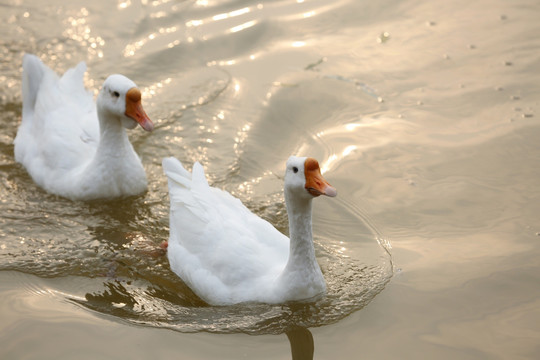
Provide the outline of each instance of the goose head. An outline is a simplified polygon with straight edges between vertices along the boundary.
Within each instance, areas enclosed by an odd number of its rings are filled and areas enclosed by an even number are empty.
[[[98,96],[97,103],[98,108],[107,115],[120,119],[121,123],[125,128],[132,129],[139,124],[145,131],[153,131],[153,124],[143,109],[141,101],[141,93],[134,82],[122,75],[116,74],[108,77],[104,83],[102,88]]]
[[[321,174],[319,164],[315,158],[291,156],[288,160],[286,166],[286,170],[284,183],[285,193],[296,197],[308,200],[321,195],[325,195],[331,197],[335,197],[337,193],[336,189],[329,184],[323,177]]]

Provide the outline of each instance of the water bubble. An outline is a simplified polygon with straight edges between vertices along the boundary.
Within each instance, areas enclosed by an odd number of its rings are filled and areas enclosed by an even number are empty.
[[[386,32],[381,33],[377,39],[377,42],[382,43],[383,43],[387,42],[390,38],[390,34],[389,33],[385,31]]]

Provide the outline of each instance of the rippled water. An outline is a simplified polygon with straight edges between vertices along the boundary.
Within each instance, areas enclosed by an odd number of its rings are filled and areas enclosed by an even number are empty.
[[[337,79],[310,75],[288,80],[288,84],[272,83],[262,101],[263,116],[244,111],[237,100],[254,97],[242,95],[248,85],[242,78],[233,75],[226,66],[251,60],[263,54],[251,55],[244,60],[241,53],[255,51],[254,44],[246,39],[234,39],[233,33],[244,31],[240,36],[255,37],[263,33],[279,33],[278,29],[266,32],[266,18],[297,18],[308,9],[319,9],[322,3],[312,3],[309,7],[289,2],[264,5],[248,6],[220,13],[221,6],[211,7],[188,4],[153,4],[147,8],[126,3],[115,10],[142,17],[136,23],[128,22],[135,33],[123,40],[93,34],[91,24],[94,10],[85,7],[56,10],[54,14],[68,19],[59,30],[65,38],[45,44],[48,49],[42,56],[47,63],[83,44],[90,45],[89,65],[105,63],[106,44],[117,50],[121,47],[122,66],[118,69],[136,80],[143,88],[147,110],[156,120],[156,130],[150,135],[132,131],[133,143],[141,155],[149,173],[150,191],[142,197],[110,202],[77,203],[49,195],[35,186],[19,165],[14,164],[7,140],[5,186],[3,228],[6,232],[2,248],[0,269],[20,271],[47,278],[81,277],[76,288],[61,289],[66,298],[87,308],[139,324],[170,328],[182,331],[243,332],[256,334],[281,333],[294,326],[312,327],[333,323],[366,305],[384,286],[392,274],[391,259],[387,246],[380,242],[381,236],[358,208],[346,199],[318,204],[314,219],[318,257],[328,283],[328,294],[314,303],[295,303],[277,306],[249,304],[226,307],[210,307],[194,295],[170,270],[167,260],[157,245],[168,237],[168,202],[165,180],[159,165],[162,158],[172,154],[190,162],[199,159],[204,163],[213,184],[235,193],[257,213],[271,221],[283,231],[287,232],[287,215],[283,204],[281,171],[287,153],[312,154],[320,158],[328,171],[336,160],[324,139],[326,131],[333,136],[351,131],[323,118],[309,131],[301,130],[302,124],[311,125],[312,118],[303,108],[312,106],[297,89],[303,87],[331,86]],[[16,98],[12,102],[15,113],[5,119],[14,133],[20,117],[20,100]],[[307,113],[299,116],[276,117],[270,112],[284,107],[290,111]],[[269,135],[268,128],[274,128],[275,135],[263,141],[252,137]],[[245,44],[240,54],[229,48],[233,43]],[[273,150],[271,156],[262,156],[281,142],[282,154]],[[359,91],[362,101],[374,101],[370,94]],[[66,57],[66,64],[54,60],[50,65],[59,68],[70,63]],[[322,61],[303,66],[312,72]],[[33,18],[34,13],[26,9],[21,18]],[[320,93],[318,97],[336,101],[343,101]],[[196,56],[207,51],[205,60]],[[213,47],[211,52],[197,47]],[[109,72],[116,71],[113,60]],[[12,60],[20,61],[20,53]]]
[[[43,352],[53,358],[70,358],[76,344],[87,347],[89,356],[143,356],[143,351],[128,340],[142,333],[144,343],[157,344],[161,353],[191,358],[288,358],[291,352],[280,347],[271,336],[240,338],[233,334],[287,334],[292,352],[310,359],[314,340],[317,357],[417,358],[533,358],[539,353],[538,224],[540,189],[538,104],[540,75],[540,6],[534,1],[456,1],[438,4],[420,1],[382,2],[309,0],[282,1],[54,1],[11,1],[1,4],[0,43],[0,193],[0,312],[5,316],[3,354],[12,358]],[[160,164],[163,157],[173,155],[188,164],[201,160],[212,185],[228,190],[286,234],[287,220],[281,191],[284,162],[291,153],[318,158],[327,178],[338,190],[338,199],[316,199],[313,218],[317,257],[328,284],[328,294],[314,302],[275,306],[255,304],[211,308],[196,297],[171,271],[158,245],[168,237],[168,195]],[[88,63],[87,87],[96,91],[109,74],[119,72],[131,78],[143,89],[143,104],[157,127],[151,134],[135,129],[129,135],[148,173],[149,190],[144,196],[109,202],[75,202],[49,195],[37,187],[13,157],[13,141],[21,115],[20,77],[22,52],[35,53],[60,74],[83,59]],[[62,328],[71,330],[60,350],[52,350]],[[49,328],[36,339],[39,328]],[[207,338],[205,332],[222,333]],[[175,350],[182,343],[182,355]]]

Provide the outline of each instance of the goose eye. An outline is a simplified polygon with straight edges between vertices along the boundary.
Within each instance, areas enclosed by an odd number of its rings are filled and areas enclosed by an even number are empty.
[[[118,97],[120,96],[119,92],[115,91],[111,94],[113,94],[113,96]]]
[[[293,167],[293,172],[296,173],[298,172],[298,168],[297,167]]]

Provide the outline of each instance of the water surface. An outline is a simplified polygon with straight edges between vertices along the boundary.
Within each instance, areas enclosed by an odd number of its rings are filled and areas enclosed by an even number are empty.
[[[196,1],[71,1],[9,1],[1,6],[0,121],[4,130],[0,136],[0,268],[3,357],[87,358],[170,357],[191,359],[226,358],[291,358],[291,354],[319,358],[500,358],[527,359],[539,356],[540,291],[538,285],[540,170],[538,107],[540,76],[539,6],[533,1],[457,1],[441,4],[418,1]],[[228,190],[286,234],[287,220],[281,191],[284,162],[290,154],[317,157],[327,178],[338,190],[338,199],[316,199],[313,214],[316,252],[330,289],[327,295],[315,301],[274,306],[254,304],[212,308],[196,297],[170,270],[166,258],[156,248],[168,235],[168,195],[160,164],[163,157],[173,155],[188,165],[201,160],[212,185]],[[146,111],[157,125],[153,134],[132,130],[129,135],[147,170],[150,190],[145,195],[117,201],[74,202],[53,196],[38,188],[13,157],[13,141],[21,115],[21,59],[24,52],[35,53],[60,74],[83,59],[88,64],[87,87],[96,91],[109,73],[123,73],[141,86]]]

